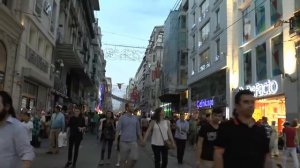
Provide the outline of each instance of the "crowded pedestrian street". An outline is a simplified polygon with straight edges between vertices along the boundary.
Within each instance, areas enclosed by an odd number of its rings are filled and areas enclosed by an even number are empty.
[[[112,158],[110,161],[110,164],[102,165],[103,166],[98,165],[100,158],[100,152],[101,146],[99,140],[96,140],[96,136],[89,133],[87,133],[84,138],[82,143],[80,147],[80,152],[78,161],[77,168],[98,168],[102,167],[105,168],[109,168],[116,167],[117,160],[116,153],[116,146],[113,147]],[[48,140],[43,140],[40,148],[36,149],[36,158],[32,165],[32,168],[60,168],[64,167],[67,161],[67,147],[62,147],[58,155],[52,155],[46,154],[48,147]],[[149,145],[147,146],[139,148],[140,152],[139,159],[136,165],[136,168],[154,168],[153,155],[152,151]],[[188,157],[193,157],[193,152],[189,153],[185,156],[184,163],[182,166],[178,166],[176,158],[174,151],[173,153],[169,155],[169,162],[168,166],[176,168],[178,167],[183,168],[191,168],[195,167],[195,163],[193,163],[193,159]],[[193,149],[189,147],[188,151],[193,151]]]

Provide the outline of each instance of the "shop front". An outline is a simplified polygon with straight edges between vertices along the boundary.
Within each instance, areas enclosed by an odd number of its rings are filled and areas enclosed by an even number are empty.
[[[194,114],[195,112],[198,113],[199,117],[205,117],[205,115],[210,114],[211,114],[213,108],[215,107],[219,107],[224,108],[224,113],[227,106],[226,95],[226,70],[224,69],[196,82],[192,85],[190,86],[191,92],[191,105],[190,112]]]
[[[280,76],[275,77],[275,78],[262,81],[256,83],[252,85],[248,85],[244,87],[240,87],[239,89],[241,90],[248,89],[255,93],[254,94],[254,95],[256,99],[255,104],[255,110],[253,116],[253,118],[257,121],[261,120],[263,116],[268,118],[268,123],[271,125],[274,121],[278,127],[279,133],[282,129],[282,126],[286,119],[286,95],[284,94],[283,87],[283,78]]]

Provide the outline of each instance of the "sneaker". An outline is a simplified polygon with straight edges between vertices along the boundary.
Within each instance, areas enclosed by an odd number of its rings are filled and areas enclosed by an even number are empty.
[[[102,160],[101,160],[98,165],[104,165],[104,161]]]
[[[67,162],[65,166],[65,168],[69,168],[70,165],[72,165],[72,162]]]
[[[114,166],[119,167],[120,167],[120,163],[118,163]]]

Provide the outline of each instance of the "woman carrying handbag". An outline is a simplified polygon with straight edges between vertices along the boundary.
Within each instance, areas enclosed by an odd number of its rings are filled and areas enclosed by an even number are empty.
[[[168,163],[168,149],[177,147],[175,145],[175,144],[170,127],[170,123],[168,120],[164,120],[164,116],[163,109],[161,108],[157,108],[153,116],[153,119],[150,124],[145,135],[143,144],[144,144],[152,130],[152,135],[151,139],[152,149],[154,154],[155,164],[155,168],[166,168]],[[161,161],[161,157],[162,159],[162,164]]]

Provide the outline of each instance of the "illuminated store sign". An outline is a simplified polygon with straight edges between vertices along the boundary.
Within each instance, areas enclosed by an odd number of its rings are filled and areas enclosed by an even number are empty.
[[[198,100],[196,103],[196,107],[199,108],[211,107],[210,108],[214,105],[214,100],[212,99],[201,99],[203,100]]]
[[[265,82],[261,83],[257,83],[253,85],[247,85],[244,89],[243,87],[239,87],[240,91],[241,90],[247,89],[253,92],[255,97],[260,97],[273,95],[278,93],[279,87],[279,85],[277,81],[275,80],[268,80]]]

